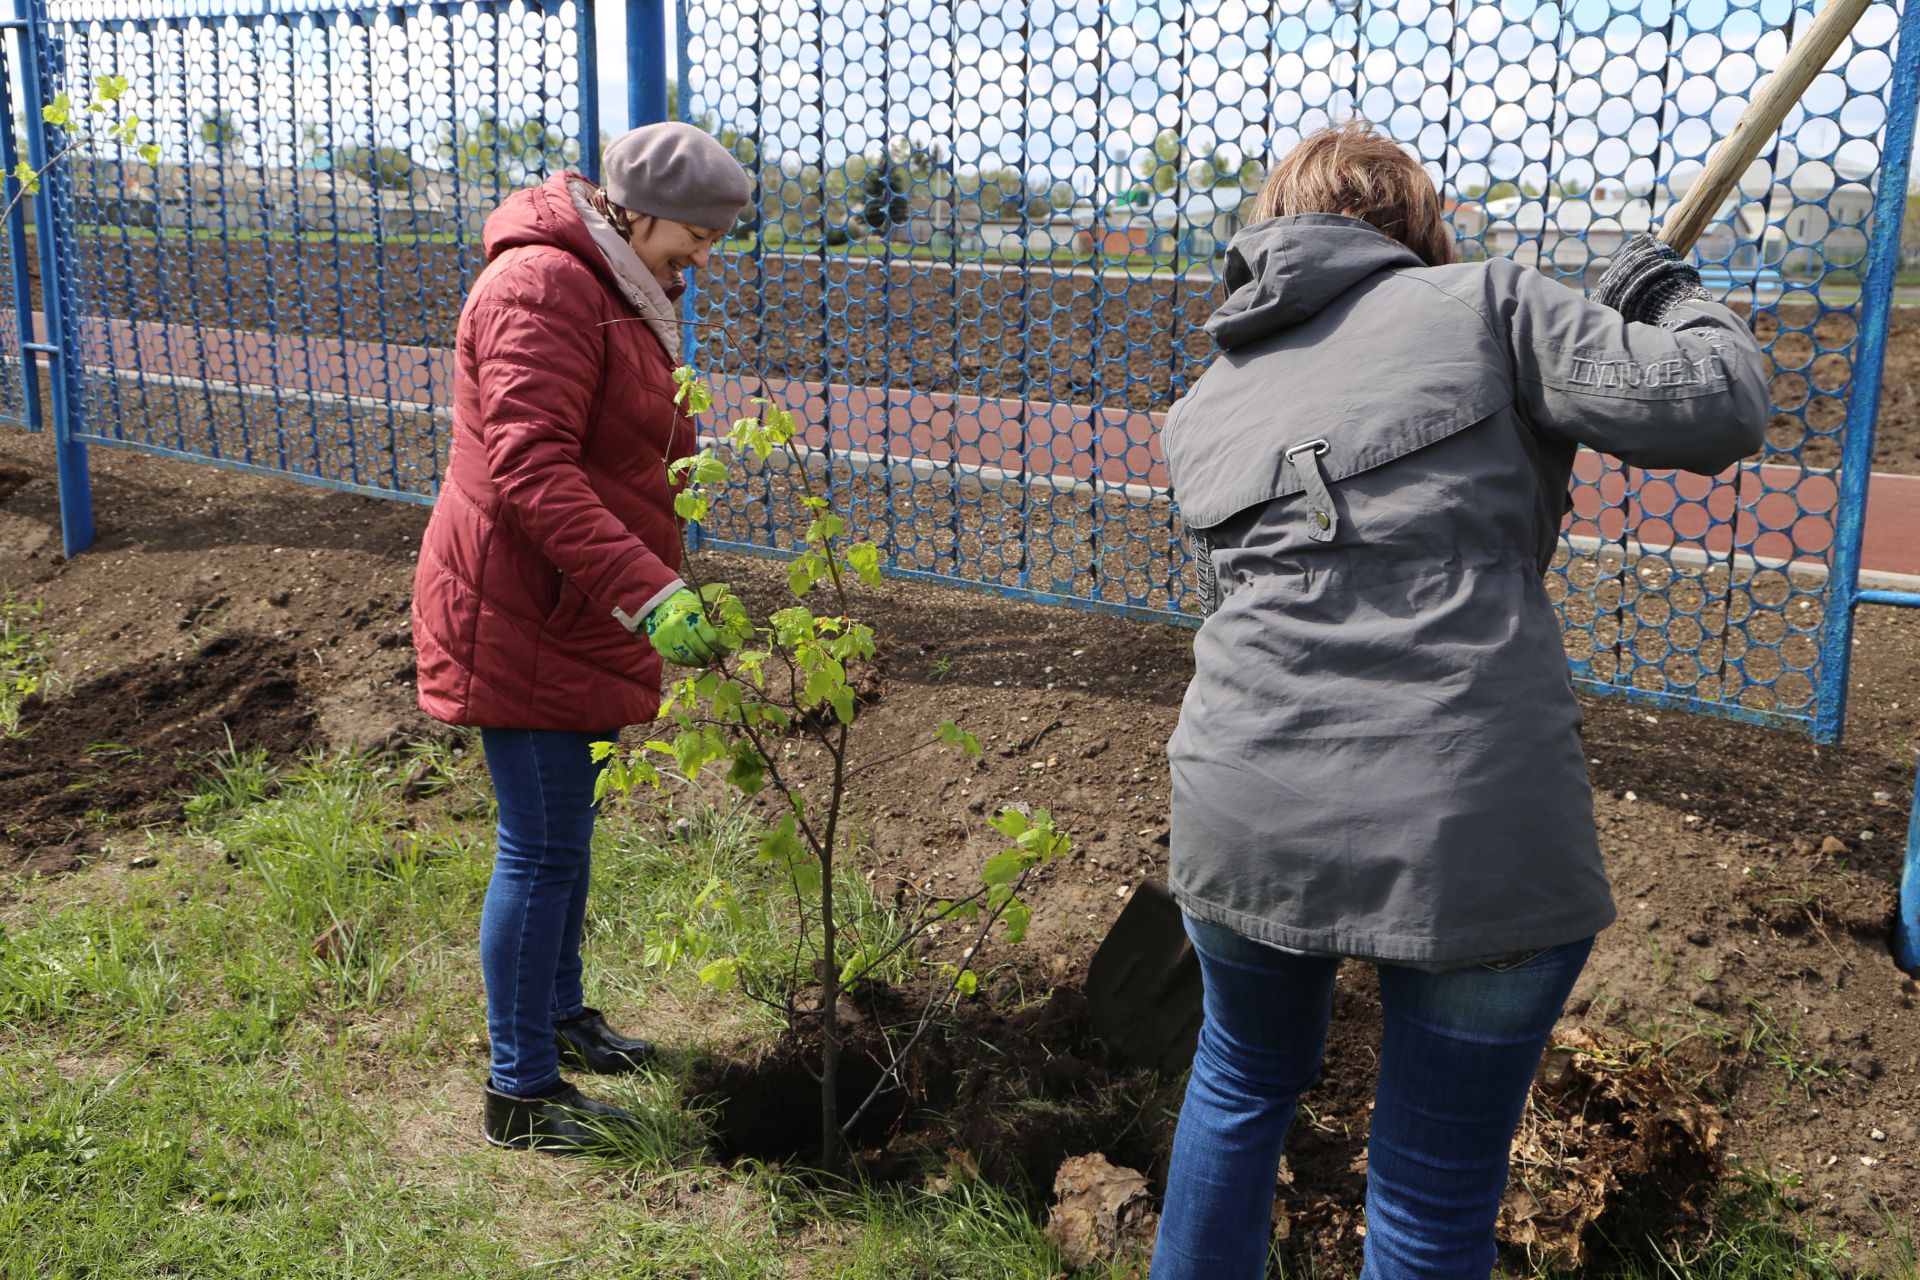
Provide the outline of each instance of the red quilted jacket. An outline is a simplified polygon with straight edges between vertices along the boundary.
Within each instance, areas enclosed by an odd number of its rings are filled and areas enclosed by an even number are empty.
[[[681,544],[666,464],[695,449],[695,425],[673,406],[670,357],[647,323],[637,318],[572,202],[565,173],[509,198],[486,222],[484,238],[489,264],[469,294],[458,329],[451,455],[418,559],[413,604],[419,704],[428,715],[448,723],[489,727],[599,731],[652,720],[660,702],[661,663],[643,635],[627,631],[614,610],[638,618],[677,583]]]

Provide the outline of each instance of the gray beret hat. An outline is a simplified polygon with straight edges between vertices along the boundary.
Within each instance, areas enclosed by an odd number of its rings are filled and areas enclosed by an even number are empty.
[[[732,226],[751,197],[751,179],[733,155],[716,138],[685,122],[665,122],[635,128],[610,143],[602,158],[603,187],[611,203],[636,213],[665,218],[700,227],[723,230]]]

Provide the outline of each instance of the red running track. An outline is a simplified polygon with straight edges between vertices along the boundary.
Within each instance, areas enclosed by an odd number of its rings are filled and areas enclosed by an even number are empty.
[[[763,393],[807,424],[801,436],[807,444],[879,459],[994,471],[1039,483],[1166,487],[1157,438],[1164,414],[912,390],[891,390],[791,379],[769,381]],[[1749,555],[1764,560],[1824,564],[1833,541],[1838,473],[1777,466],[1738,468],[1714,479],[1673,472],[1647,472],[1582,451],[1569,533],[1613,542],[1627,536],[1648,547],[1692,546],[1714,556]],[[450,395],[453,353],[445,349],[118,320],[88,326],[85,363],[130,377],[144,375],[280,388],[284,391],[444,406]],[[1920,477],[1875,472],[1869,489],[1862,566],[1868,572],[1920,575]],[[742,415],[762,387],[727,377],[716,382],[716,423]]]

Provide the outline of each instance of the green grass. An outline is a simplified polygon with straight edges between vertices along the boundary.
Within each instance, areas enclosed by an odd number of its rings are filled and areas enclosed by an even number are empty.
[[[13,882],[0,912],[0,1277],[107,1280],[153,1277],[529,1277],[571,1274],[626,1278],[951,1277],[1046,1280],[1070,1274],[1012,1190],[934,1168],[926,1182],[828,1189],[775,1168],[717,1166],[706,1152],[710,1118],[684,1101],[693,1052],[764,1034],[774,1025],[762,1009],[703,991],[690,965],[663,972],[644,963],[648,941],[715,877],[734,885],[742,906],[727,944],[748,952],[778,944],[784,915],[747,815],[686,804],[616,806],[602,819],[586,944],[590,997],[669,1047],[658,1070],[595,1083],[595,1091],[646,1118],[612,1157],[578,1162],[491,1150],[475,1133],[485,1058],[483,1000],[473,943],[490,860],[488,788],[474,748],[438,745],[401,760],[317,755],[283,770],[241,751],[210,762],[182,827],[125,837],[158,865],[130,870],[122,847],[71,877]],[[1851,1242],[1820,1236],[1761,1192],[1730,1201],[1720,1237],[1690,1255],[1622,1274],[1636,1280],[1840,1278],[1865,1255]],[[892,925],[853,878],[845,888],[878,930]],[[428,773],[425,798],[403,801],[401,784],[417,769]],[[1122,1267],[1077,1273],[1081,1280],[1138,1275]]]
[[[15,884],[18,900],[0,908],[0,1276],[45,1278],[482,1276],[787,1277],[796,1248],[812,1274],[1054,1276],[1063,1269],[1011,1197],[979,1185],[941,1194],[817,1189],[773,1170],[716,1167],[705,1153],[709,1118],[682,1101],[690,1051],[769,1031],[768,1015],[701,991],[691,970],[650,971],[641,960],[645,935],[713,876],[767,889],[754,827],[743,815],[636,808],[603,819],[587,945],[592,997],[672,1047],[662,1070],[594,1084],[647,1119],[611,1158],[583,1163],[493,1151],[476,1136],[485,1015],[473,944],[490,862],[485,779],[472,750],[427,752],[438,786],[411,807],[399,799],[411,762],[319,756],[279,772],[243,752],[210,763],[184,828],[151,836],[157,868],[132,872],[114,855],[68,878]],[[745,892],[765,909],[741,915],[742,947],[778,939],[777,895]],[[343,942],[316,952],[314,940],[332,929]]]
[[[22,704],[44,687],[50,675],[52,640],[35,626],[41,612],[41,605],[21,603],[9,596],[0,599],[0,739],[16,736],[20,731]]]

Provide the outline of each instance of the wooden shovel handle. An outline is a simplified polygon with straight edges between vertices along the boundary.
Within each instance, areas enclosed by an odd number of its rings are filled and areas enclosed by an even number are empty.
[[[1658,238],[1684,256],[1693,246],[1725,199],[1793,106],[1869,7],[1872,0],[1828,0],[1807,33],[1794,45],[1782,65],[1767,78],[1728,136],[1714,148],[1703,171],[1663,223]]]

